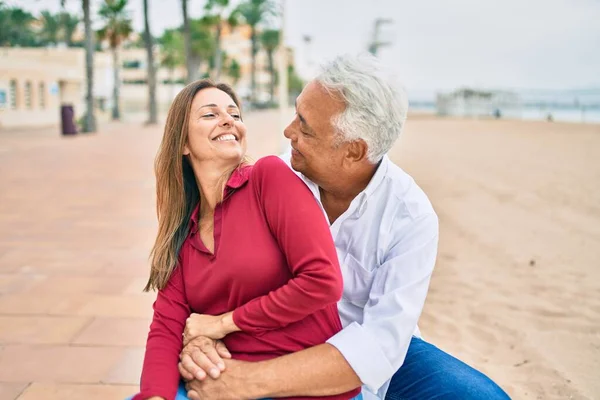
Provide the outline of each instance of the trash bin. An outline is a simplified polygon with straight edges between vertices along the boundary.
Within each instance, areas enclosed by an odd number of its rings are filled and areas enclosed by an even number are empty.
[[[62,135],[70,135],[77,134],[77,128],[74,119],[74,109],[72,105],[61,105],[61,119]]]

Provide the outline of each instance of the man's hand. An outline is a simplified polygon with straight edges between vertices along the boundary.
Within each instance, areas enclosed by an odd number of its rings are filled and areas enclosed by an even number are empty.
[[[203,314],[192,313],[186,321],[186,324],[184,332],[184,346],[193,339],[199,336],[202,336],[213,339],[221,339],[230,333],[240,331],[233,321],[232,312],[229,312],[224,314],[216,316]]]
[[[197,379],[201,381],[205,379],[207,375],[215,379],[219,378],[220,374],[226,367],[223,359],[230,359],[231,355],[223,343],[206,337],[197,337],[185,345],[180,355],[179,371],[182,377],[186,381]]]
[[[244,367],[250,364],[246,362],[234,360],[225,360],[227,371],[218,379],[207,379],[203,381],[197,380],[190,381],[186,385],[187,395],[190,400],[235,400],[248,399],[252,398],[249,391],[251,386],[245,381],[246,375]]]

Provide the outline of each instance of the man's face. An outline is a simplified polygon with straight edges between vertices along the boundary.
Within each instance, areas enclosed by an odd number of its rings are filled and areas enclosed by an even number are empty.
[[[291,165],[293,169],[301,173],[320,186],[325,182],[335,179],[336,173],[342,165],[346,146],[337,144],[335,130],[332,124],[332,118],[344,111],[345,105],[343,101],[332,96],[319,84],[313,81],[306,86],[296,101],[296,114],[294,119],[284,131],[285,138],[290,139],[292,150]]]

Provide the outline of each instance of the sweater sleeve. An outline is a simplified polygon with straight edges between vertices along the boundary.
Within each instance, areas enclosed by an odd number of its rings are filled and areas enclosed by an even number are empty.
[[[284,285],[268,294],[252,300],[234,311],[233,318],[236,325],[245,332],[257,334],[280,328],[297,321],[340,300],[342,293],[342,278],[336,251],[327,221],[321,208],[308,188],[295,173],[278,158],[271,156],[259,160],[253,168],[251,181],[271,231],[284,255],[293,277]]]
[[[159,291],[153,306],[154,313],[147,341],[139,392],[132,400],[141,400],[156,396],[170,400],[175,398],[180,379],[179,372],[177,366],[182,348],[182,334],[184,330],[186,319],[190,316],[190,311],[184,291],[182,267],[178,265],[173,272],[165,288]]]

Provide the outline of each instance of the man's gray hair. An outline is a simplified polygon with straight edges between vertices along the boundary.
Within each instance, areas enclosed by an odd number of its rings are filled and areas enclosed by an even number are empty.
[[[360,139],[364,140],[368,147],[367,157],[370,162],[377,163],[390,149],[401,133],[407,115],[408,105],[408,100],[403,87],[390,72],[386,70],[376,58],[368,54],[339,56],[322,67],[320,74],[316,77],[316,81],[332,94],[340,95],[346,105],[346,109],[331,120],[338,133],[340,142],[348,142]]]

